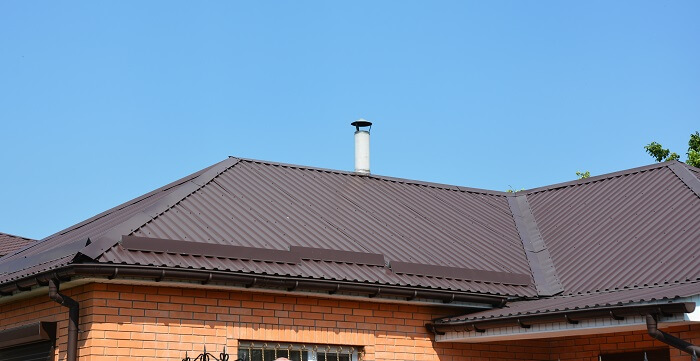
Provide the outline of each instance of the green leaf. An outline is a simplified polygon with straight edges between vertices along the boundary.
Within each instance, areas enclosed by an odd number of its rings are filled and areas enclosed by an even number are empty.
[[[700,168],[700,151],[691,150],[687,153],[688,157],[686,163],[691,166]]]
[[[590,177],[591,176],[590,171],[581,172],[577,171],[576,174],[579,180],[580,179],[585,179]]]
[[[654,142],[652,142],[644,147],[648,154],[655,158],[657,162],[661,162],[662,161],[669,156],[670,151],[668,150],[670,149],[663,149],[663,148],[660,143]]]

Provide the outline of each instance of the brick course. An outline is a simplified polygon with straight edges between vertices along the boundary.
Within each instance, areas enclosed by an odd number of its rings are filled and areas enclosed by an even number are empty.
[[[433,360],[438,361],[477,360],[597,360],[599,353],[632,351],[641,348],[668,347],[650,338],[644,331],[538,340],[488,343],[484,344],[435,343],[423,326],[428,320],[453,314],[456,310],[447,308],[298,296],[242,291],[216,291],[199,289],[93,283],[62,291],[81,303],[81,315],[79,353],[81,361],[134,360],[181,360],[186,351],[198,355],[204,345],[213,353],[219,353],[223,345],[234,355],[240,341],[284,342],[314,344],[334,344],[363,347],[365,360]],[[40,320],[58,322],[58,349],[55,360],[64,360],[67,329],[67,309],[56,304],[43,295],[34,298],[1,305],[0,330]],[[700,326],[683,326],[670,329],[675,336],[700,344]],[[673,348],[671,354],[674,361],[691,360]]]

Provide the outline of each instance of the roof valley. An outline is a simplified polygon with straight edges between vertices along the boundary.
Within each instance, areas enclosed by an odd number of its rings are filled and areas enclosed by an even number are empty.
[[[516,228],[523,243],[523,248],[530,267],[537,291],[539,296],[551,296],[563,292],[564,288],[558,276],[547,247],[538,227],[534,216],[531,209],[526,195],[517,195],[508,197],[508,203],[511,209]]]

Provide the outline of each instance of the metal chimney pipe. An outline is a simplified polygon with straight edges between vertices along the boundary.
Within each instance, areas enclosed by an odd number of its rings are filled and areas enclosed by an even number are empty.
[[[356,127],[356,130],[354,134],[355,148],[355,172],[363,174],[370,174],[370,132],[372,123],[363,119],[360,119],[350,124]],[[367,130],[361,129],[367,127],[369,128]]]

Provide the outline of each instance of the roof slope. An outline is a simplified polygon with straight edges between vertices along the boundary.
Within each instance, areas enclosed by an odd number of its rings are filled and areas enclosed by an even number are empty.
[[[37,241],[32,239],[31,239],[0,232],[0,257],[12,253],[33,243]]]
[[[700,264],[693,259],[700,249],[700,184],[696,169],[674,161],[512,194],[238,158],[230,158],[49,237],[20,253],[0,259],[0,284],[81,260],[75,256],[82,254],[94,262],[201,269],[429,288],[533,298],[542,288],[570,294],[636,286],[700,280]],[[316,254],[342,253],[343,257],[304,257],[292,262],[238,256],[236,252],[263,251],[274,255],[292,251],[295,247],[315,250]],[[179,251],[136,246],[137,242],[121,242],[125,235],[163,245],[160,240],[178,241]],[[362,254],[383,259],[385,264],[362,261]],[[198,248],[222,250],[227,255],[196,252]]]
[[[700,262],[696,259],[700,250],[700,198],[676,174],[687,168],[677,167],[683,163],[674,162],[645,167],[564,186],[528,192],[527,197],[552,259],[554,266],[567,294],[700,279]]]
[[[558,312],[566,312],[607,307],[623,306],[635,304],[670,302],[700,294],[700,282],[696,281],[683,284],[668,284],[612,291],[597,292],[588,294],[579,294],[558,296],[536,300],[521,301],[508,303],[505,307],[469,314],[462,316],[443,319],[442,323],[466,321],[483,321],[526,316],[535,316]]]
[[[64,266],[70,263],[77,254],[85,245],[88,238],[96,239],[111,229],[143,210],[155,204],[177,187],[195,178],[209,168],[206,168],[132,200],[101,213],[66,229],[49,236],[14,254],[9,254],[0,260],[0,283],[21,278],[29,275]]]
[[[532,317],[546,317],[548,314],[651,303],[667,303],[700,294],[700,263],[696,259],[700,253],[700,182],[697,177],[700,170],[678,162],[673,161],[526,191],[529,206],[537,220],[537,228],[545,241],[558,277],[565,289],[561,295],[508,303],[505,307],[439,320],[436,324],[452,324]]]
[[[475,190],[380,177],[234,158],[230,158],[173,187],[163,189],[121,206],[44,240],[41,248],[51,248],[88,237],[93,242],[80,252],[93,258],[98,262],[221,270],[430,288],[516,296],[534,296],[535,291],[531,284],[530,268],[511,214],[505,193]],[[358,262],[338,262],[326,259],[305,259],[296,264],[220,257],[202,257],[190,254],[129,249],[120,244],[121,237],[130,235],[143,237],[284,251],[296,246],[319,249],[381,254],[388,265],[369,265]],[[441,276],[445,271],[512,274],[521,280],[492,282],[486,279]],[[398,270],[401,263],[427,265],[422,271]],[[7,280],[23,277],[24,271],[0,276]],[[438,266],[437,273],[429,266]],[[49,261],[47,267],[57,266]]]

